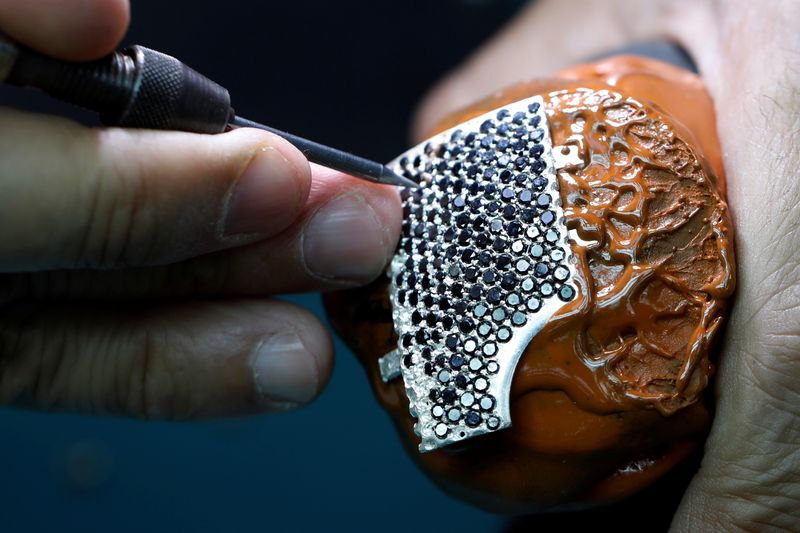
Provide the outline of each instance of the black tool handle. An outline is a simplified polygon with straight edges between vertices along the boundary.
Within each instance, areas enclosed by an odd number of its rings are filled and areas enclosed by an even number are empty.
[[[137,45],[112,54],[98,61],[82,63],[67,62],[47,57],[29,49],[19,46],[14,62],[5,81],[14,85],[38,88],[55,98],[100,113],[101,120],[105,125],[114,126],[187,131],[199,133],[219,133],[225,130],[233,114],[228,91],[171,56]]]

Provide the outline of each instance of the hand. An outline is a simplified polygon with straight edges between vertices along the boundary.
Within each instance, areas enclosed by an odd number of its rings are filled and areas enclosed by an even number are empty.
[[[86,128],[65,120],[0,109],[0,340],[0,403],[44,409],[58,409],[172,419],[229,415],[285,409],[309,402],[327,382],[332,366],[332,342],[322,325],[309,313],[293,305],[263,298],[269,294],[342,287],[367,282],[380,274],[394,249],[400,224],[400,206],[395,191],[309,165],[297,149],[271,134],[247,129],[214,136],[181,133]],[[0,0],[0,29],[15,40],[53,56],[73,60],[90,60],[111,52],[128,26],[128,0]]]
[[[693,55],[715,103],[728,183],[728,199],[735,221],[739,275],[738,293],[719,359],[718,409],[701,468],[693,480],[673,520],[673,528],[682,531],[761,529],[768,526],[794,529],[800,520],[800,250],[797,237],[800,231],[799,182],[796,175],[800,162],[800,39],[795,27],[800,17],[800,3],[789,1],[762,2],[689,0],[617,1],[543,0],[530,6],[505,30],[432,92],[420,109],[416,131],[420,137],[444,115],[502,87],[549,72],[631,42],[662,37],[674,38]]]

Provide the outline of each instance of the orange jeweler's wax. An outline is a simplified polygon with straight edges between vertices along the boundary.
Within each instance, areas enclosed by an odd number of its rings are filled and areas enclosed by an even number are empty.
[[[377,359],[397,346],[385,278],[365,288],[329,294],[324,301],[333,324],[365,366],[378,399],[397,424],[410,453],[421,467],[449,492],[482,507],[509,512],[578,507],[619,500],[651,484],[702,444],[712,418],[708,384],[714,373],[714,342],[719,334],[735,283],[732,227],[724,196],[725,186],[712,104],[700,80],[693,74],[653,60],[624,56],[560,71],[550,80],[538,80],[512,87],[447,118],[437,128],[438,132],[508,103],[535,95],[543,96],[554,149],[570,150],[569,164],[558,169],[560,196],[577,261],[579,297],[563,307],[529,343],[516,369],[511,390],[512,427],[422,455],[418,451],[402,380],[382,383]]]

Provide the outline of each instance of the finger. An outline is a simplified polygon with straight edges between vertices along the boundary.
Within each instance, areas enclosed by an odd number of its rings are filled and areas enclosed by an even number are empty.
[[[199,302],[183,305],[136,306],[107,308],[78,305],[38,307],[27,303],[9,307],[0,316],[0,365],[0,401],[4,404],[48,410],[63,410],[87,413],[108,413],[159,419],[194,419],[290,409],[310,402],[325,385],[332,369],[332,344],[323,326],[308,311],[281,301],[231,301]]]
[[[0,271],[36,270],[83,267],[108,268],[162,264],[267,238],[285,229],[300,214],[310,188],[310,172],[307,161],[292,145],[271,134],[248,128],[218,135],[111,129],[88,129],[63,120],[1,110],[0,149],[4,161],[0,173]]]
[[[59,58],[77,61],[95,59],[111,52],[117,45],[125,33],[129,22],[129,0],[0,0],[0,29],[13,39],[48,55]]]
[[[401,223],[401,210],[398,192],[392,187],[375,185],[314,165],[312,191],[301,214],[293,224],[279,235],[252,245],[207,255],[179,263],[150,268],[106,271],[64,271],[6,275],[0,278],[0,302],[23,298],[47,299],[70,298],[150,298],[170,296],[227,295],[256,295],[340,288],[369,282],[382,274],[396,247]]]
[[[444,116],[502,88],[537,77],[549,76],[553,71],[576,62],[585,61],[591,56],[627,44],[659,35],[665,18],[671,17],[671,3],[660,0],[642,2],[637,0],[541,0],[522,11],[511,23],[436,86],[423,101],[416,114],[413,129],[414,138],[421,139],[428,135],[435,124]]]

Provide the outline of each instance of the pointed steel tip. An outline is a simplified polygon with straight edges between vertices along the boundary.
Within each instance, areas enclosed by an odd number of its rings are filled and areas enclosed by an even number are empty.
[[[394,172],[387,167],[385,167],[384,175],[382,177],[382,182],[388,184],[414,189],[419,188],[420,184],[412,180]]]

